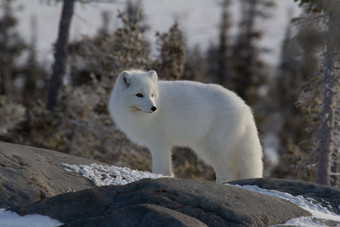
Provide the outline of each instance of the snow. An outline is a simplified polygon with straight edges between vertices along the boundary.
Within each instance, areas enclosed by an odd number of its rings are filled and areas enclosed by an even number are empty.
[[[279,163],[280,159],[278,152],[279,144],[280,142],[278,137],[277,134],[273,133],[270,132],[270,133],[265,134],[265,136],[263,136],[262,141],[263,150],[265,154],[266,157],[272,166],[276,167]]]
[[[0,209],[0,226],[3,227],[51,227],[60,226],[63,224],[57,220],[51,218],[47,216],[37,215],[39,214],[33,214],[22,216],[20,216],[16,213],[9,211],[5,211],[5,209]]]
[[[302,217],[300,218],[292,219],[281,225],[278,226],[291,226],[308,227],[323,227],[323,226],[327,227],[329,225],[326,225],[320,221],[317,220],[312,217]]]
[[[96,186],[119,185],[123,185],[131,183],[139,180],[148,178],[153,179],[162,178],[167,177],[160,174],[157,174],[135,170],[132,170],[126,167],[106,166],[99,164],[94,163],[89,165],[74,165],[63,163],[62,165],[66,171],[71,172],[79,173],[86,178],[90,179]]]
[[[225,184],[225,185],[233,186],[262,194],[275,197],[292,202],[293,203],[304,209],[312,214],[312,217],[304,217],[293,219],[285,223],[286,225],[293,224],[297,226],[326,226],[319,222],[314,219],[331,220],[340,223],[340,216],[330,211],[326,208],[317,203],[316,201],[311,198],[305,198],[299,195],[298,196],[294,196],[288,193],[274,190],[262,189],[255,185],[243,185],[245,186]]]

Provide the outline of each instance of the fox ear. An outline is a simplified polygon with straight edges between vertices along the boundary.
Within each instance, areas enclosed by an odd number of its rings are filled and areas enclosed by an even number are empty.
[[[125,88],[128,88],[131,84],[130,80],[130,76],[128,72],[127,71],[123,71],[119,76],[119,82],[125,86]]]
[[[152,80],[157,81],[158,76],[155,70],[151,70],[147,72],[147,74]]]

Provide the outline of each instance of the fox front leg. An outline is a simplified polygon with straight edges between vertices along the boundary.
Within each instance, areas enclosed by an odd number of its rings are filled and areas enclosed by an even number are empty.
[[[172,173],[171,148],[167,149],[163,148],[158,148],[156,149],[151,149],[152,157],[152,172],[157,174],[161,174],[167,176],[174,176],[173,171]]]

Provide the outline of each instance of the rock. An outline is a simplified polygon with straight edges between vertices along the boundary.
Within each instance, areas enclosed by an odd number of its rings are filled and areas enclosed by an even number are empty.
[[[279,224],[296,217],[309,216],[308,212],[289,202],[274,197],[270,197],[231,186],[226,186],[214,182],[164,178],[155,180],[144,180],[121,186],[94,187],[93,183],[87,179],[77,174],[68,172],[62,167],[61,163],[78,164],[90,164],[94,161],[54,151],[0,142],[0,208],[10,208],[22,215],[36,213],[46,215],[55,218],[69,226],[134,226],[138,225],[149,226],[156,225],[177,226],[265,226]],[[238,184],[255,184],[262,188],[273,189],[313,198],[325,205],[331,205],[335,212],[339,213],[337,207],[340,202],[339,189],[303,182],[272,179],[254,179],[234,182]]]
[[[44,199],[37,202],[16,207],[13,210],[21,215],[36,213],[49,216],[63,222],[67,226],[135,226],[145,222],[146,227],[154,223],[167,226],[173,225],[186,226],[206,225],[211,226],[266,226],[283,223],[293,218],[304,216],[310,216],[310,213],[291,203],[274,197],[270,197],[231,186],[225,186],[221,184],[209,181],[198,181],[179,179],[164,178],[153,180],[143,180],[126,185],[97,187],[76,192],[64,194]]]
[[[89,164],[94,161],[54,151],[26,146],[12,144],[8,143],[0,142],[0,208],[6,208],[12,206],[16,206],[33,202],[48,197],[64,193],[69,191],[86,189],[94,186],[92,182],[87,179],[80,176],[81,175],[66,172],[61,165],[61,163],[80,164]]]
[[[208,226],[203,223],[197,219],[176,211],[160,206],[152,204],[139,204],[125,207],[112,212],[110,215],[93,218],[84,218],[86,219],[71,222],[64,225],[65,227],[82,226],[84,227],[89,226],[125,226],[129,227],[134,226],[192,226],[199,227]]]
[[[338,188],[312,183],[295,180],[273,179],[266,179],[261,178],[257,179],[251,179],[235,181],[229,184],[250,185],[256,185],[261,188],[267,189],[278,190],[276,191],[286,192],[295,196],[297,195],[301,195],[306,198],[311,198],[315,200],[323,206],[326,207],[335,213],[340,214],[339,206],[340,204],[340,189]]]

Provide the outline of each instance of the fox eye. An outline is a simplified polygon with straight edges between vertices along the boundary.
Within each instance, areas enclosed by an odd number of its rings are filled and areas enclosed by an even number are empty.
[[[136,96],[140,98],[144,97],[143,94],[139,93],[137,93]]]

